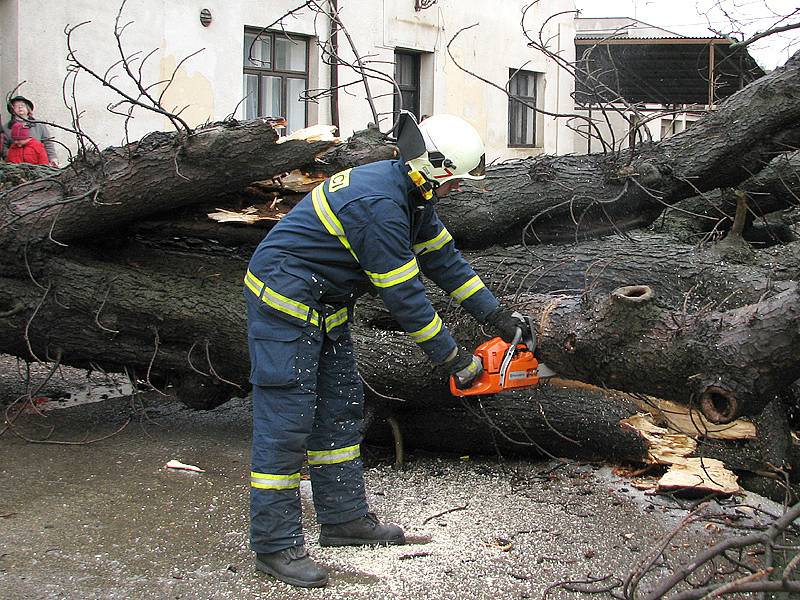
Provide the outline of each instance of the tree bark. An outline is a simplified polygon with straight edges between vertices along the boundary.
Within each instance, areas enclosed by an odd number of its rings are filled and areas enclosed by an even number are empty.
[[[745,238],[751,241],[759,241],[763,244],[772,245],[794,240],[794,236],[781,236],[779,231],[772,243],[761,234],[757,236],[751,232],[767,215],[796,207],[800,201],[800,151],[795,151],[778,155],[764,168],[735,188],[746,193],[749,211],[746,224]],[[729,230],[733,223],[737,204],[736,195],[733,188],[715,190],[680,201],[672,208],[667,209],[654,225],[656,231],[667,232],[687,243],[696,243],[706,239],[719,238]]]

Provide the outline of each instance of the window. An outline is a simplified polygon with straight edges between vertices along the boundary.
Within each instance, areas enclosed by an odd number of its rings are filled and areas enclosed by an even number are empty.
[[[395,90],[394,103],[394,113],[397,114],[401,108],[399,100],[402,99],[402,108],[411,112],[420,120],[420,54],[404,51],[395,51],[395,61],[394,78],[400,90],[400,98]]]
[[[307,103],[302,100],[300,96],[308,87],[308,38],[280,33],[245,30],[243,56],[244,88],[244,119],[251,119],[267,116],[282,116],[286,118],[289,132],[301,129],[307,125]]]
[[[518,70],[510,70],[509,87],[509,146],[516,147],[536,147],[536,119],[537,115],[533,107],[537,106],[537,86],[540,74],[528,71]]]
[[[665,139],[676,133],[676,120],[672,117],[670,117],[661,119],[661,139]]]

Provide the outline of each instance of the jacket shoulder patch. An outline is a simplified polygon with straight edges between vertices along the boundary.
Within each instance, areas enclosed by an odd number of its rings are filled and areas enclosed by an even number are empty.
[[[349,186],[350,182],[350,173],[353,168],[350,168],[333,175],[330,179],[328,187],[329,192],[333,193]]]

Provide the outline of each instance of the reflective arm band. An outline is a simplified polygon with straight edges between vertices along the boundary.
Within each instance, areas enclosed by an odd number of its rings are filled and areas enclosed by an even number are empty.
[[[368,271],[365,272],[375,287],[385,288],[400,284],[414,277],[419,273],[419,268],[415,257],[412,260],[398,268],[386,273],[375,273]]]
[[[412,338],[418,344],[429,340],[436,336],[441,331],[443,324],[441,319],[437,313],[432,321],[426,326],[418,331],[412,332],[410,334]]]
[[[449,294],[450,296],[460,304],[485,286],[479,277],[476,275],[471,278],[465,283]]]
[[[437,236],[430,240],[421,243],[415,244],[412,247],[415,254],[421,255],[441,249],[443,247],[453,239],[447,228],[443,228],[441,232]]]
[[[360,444],[332,450],[315,451],[309,450],[307,452],[309,466],[310,465],[334,464],[346,462],[360,457]]]
[[[250,471],[250,485],[255,488],[277,490],[299,488],[300,482],[300,473],[288,475],[279,475],[258,473]]]
[[[346,237],[342,224],[333,212],[329,204],[323,188],[324,184],[321,184],[312,190],[312,203],[315,211],[322,224],[330,234],[337,237],[342,244],[353,256],[358,263],[358,259],[349,242]]]

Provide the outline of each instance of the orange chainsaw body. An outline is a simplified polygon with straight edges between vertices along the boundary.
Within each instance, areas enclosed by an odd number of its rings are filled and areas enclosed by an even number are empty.
[[[509,363],[504,378],[501,373],[503,360],[511,349],[511,344],[499,337],[495,337],[477,347],[474,354],[480,358],[482,362],[483,372],[478,376],[470,387],[465,389],[458,389],[452,376],[450,380],[450,392],[456,396],[466,396],[494,394],[504,390],[536,386],[539,382],[539,376],[537,371],[539,364],[533,353],[523,344],[517,344],[514,354]]]

